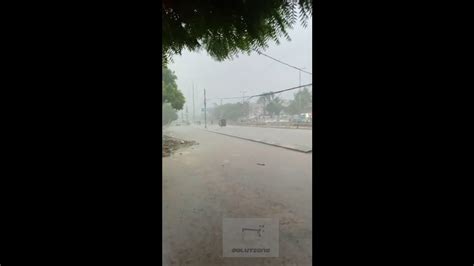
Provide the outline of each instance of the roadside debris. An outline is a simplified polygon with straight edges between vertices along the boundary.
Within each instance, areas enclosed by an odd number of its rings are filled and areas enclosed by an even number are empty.
[[[265,163],[257,163],[257,165],[264,166],[265,166]]]
[[[170,156],[173,152],[181,148],[186,147],[197,144],[195,141],[187,141],[178,139],[168,136],[164,135],[163,138],[162,157],[166,157]],[[182,153],[179,154],[182,155]]]

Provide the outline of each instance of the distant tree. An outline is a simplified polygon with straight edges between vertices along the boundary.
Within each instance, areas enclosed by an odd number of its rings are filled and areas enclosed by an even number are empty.
[[[211,118],[216,120],[220,119],[224,119],[232,121],[236,121],[248,115],[248,103],[243,103],[243,104],[239,102],[240,103],[229,103],[221,105],[217,105],[212,109],[211,114]]]
[[[290,103],[286,110],[289,114],[294,115],[299,114],[305,112],[309,112],[311,111],[312,99],[312,95],[307,88],[302,89],[304,90],[299,90],[298,92],[294,94],[294,98]]]
[[[273,95],[272,95],[271,99],[268,104],[267,104],[265,109],[266,109],[272,118],[273,118],[274,115],[280,115],[280,113],[284,108],[282,102],[282,100],[278,97],[273,97]]]
[[[162,125],[166,125],[172,122],[173,121],[178,119],[178,115],[176,111],[169,103],[164,103],[166,104],[162,104]]]
[[[263,104],[264,108],[263,106],[264,116],[268,112],[272,118],[275,115],[279,115],[282,110],[284,109],[282,100],[273,93],[269,92],[268,92],[259,97],[257,101],[257,103]]]
[[[165,103],[170,103],[173,108],[177,110],[182,110],[184,105],[185,101],[184,95],[179,90],[176,83],[177,78],[173,71],[172,71],[166,67],[162,67],[163,82],[162,105]]]
[[[265,117],[267,107],[266,109],[267,104],[271,101],[272,97],[272,94],[269,92],[264,94],[258,98],[257,103],[262,104],[263,104],[263,114]]]
[[[270,102],[272,98],[272,94],[269,92],[270,93],[266,93],[259,97],[260,98],[256,101],[259,103],[266,103]]]
[[[273,39],[278,45],[281,35],[290,40],[287,31],[299,18],[302,24],[306,26],[307,20],[312,14],[312,0],[228,0],[224,1],[220,0],[185,1],[180,0],[162,0],[162,61],[165,65],[173,54],[181,54],[183,49],[196,50],[205,49],[209,55],[217,60],[224,60],[234,56],[241,51],[249,53],[254,49],[268,48],[268,42]]]

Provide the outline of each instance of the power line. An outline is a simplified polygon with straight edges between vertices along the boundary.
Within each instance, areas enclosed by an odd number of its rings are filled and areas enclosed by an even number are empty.
[[[308,83],[310,84],[307,84],[299,86],[286,89],[278,91],[264,93],[256,95],[248,96],[231,97],[223,98],[209,98],[206,100],[215,100],[234,99],[240,99],[247,98],[249,99],[254,97],[263,96],[279,93],[296,89],[308,86],[312,86],[312,83]]]
[[[240,97],[235,97],[219,98],[207,98],[207,100],[217,100],[232,99],[239,99],[246,98],[249,96],[238,96]]]
[[[302,72],[312,75],[312,73],[304,70],[300,68],[296,67],[282,61],[265,54],[259,51],[254,49],[258,54],[263,55],[271,59],[288,66],[296,69]]]
[[[294,87],[287,89],[282,90],[273,92],[269,92],[257,95],[250,96],[249,99],[254,97],[263,96],[279,93],[286,91],[288,91],[304,87],[308,86],[312,86],[312,83],[308,83],[310,84],[301,85],[301,86]]]

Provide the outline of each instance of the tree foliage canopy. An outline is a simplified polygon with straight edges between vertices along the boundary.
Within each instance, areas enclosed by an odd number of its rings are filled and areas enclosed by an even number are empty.
[[[162,104],[166,103],[170,103],[172,107],[177,110],[181,110],[185,102],[184,96],[181,92],[177,87],[176,80],[177,78],[173,71],[172,71],[166,67],[163,67],[162,70],[163,83]]]
[[[312,104],[312,95],[310,91],[306,88],[302,89],[304,90],[299,90],[298,92],[294,94],[294,98],[290,103],[286,110],[289,114],[294,115],[306,112],[311,112]]]
[[[232,121],[236,121],[240,118],[244,118],[244,117],[248,116],[248,112],[249,108],[248,103],[243,103],[243,104],[239,102],[240,103],[229,103],[221,105],[215,105],[211,112],[212,119],[224,119]]]
[[[264,104],[264,116],[266,111],[267,112],[273,117],[275,115],[279,115],[282,110],[284,109],[282,101],[279,97],[275,96],[275,94],[271,93],[267,93],[261,96],[260,96],[256,103],[259,103]]]
[[[172,122],[173,121],[178,119],[178,115],[176,111],[169,103],[164,103],[166,104],[162,104],[162,125],[166,125]]]
[[[273,97],[268,104],[267,104],[265,109],[266,109],[272,118],[275,115],[280,115],[280,113],[284,108],[282,102],[282,100],[278,97]]]
[[[266,115],[266,106],[268,102],[270,102],[272,96],[271,95],[273,94],[269,93],[265,93],[267,94],[264,94],[258,98],[257,103],[262,104],[263,104],[264,108],[263,109],[263,114]]]
[[[205,49],[209,55],[220,61],[231,57],[240,52],[249,52],[254,49],[265,48],[271,39],[279,44],[279,37],[283,36],[290,39],[286,31],[299,19],[305,27],[307,19],[312,15],[312,0],[205,0],[195,1],[173,0],[162,0],[162,43],[163,63],[166,64],[173,54],[180,54],[184,48],[194,51],[200,49]]]

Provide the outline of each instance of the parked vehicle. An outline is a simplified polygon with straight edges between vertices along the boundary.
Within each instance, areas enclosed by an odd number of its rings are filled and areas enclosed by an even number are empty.
[[[225,119],[221,119],[219,122],[219,126],[223,127],[226,126],[226,120]]]
[[[297,123],[308,123],[312,121],[310,113],[303,113],[301,114],[292,116],[290,120],[290,122]]]

